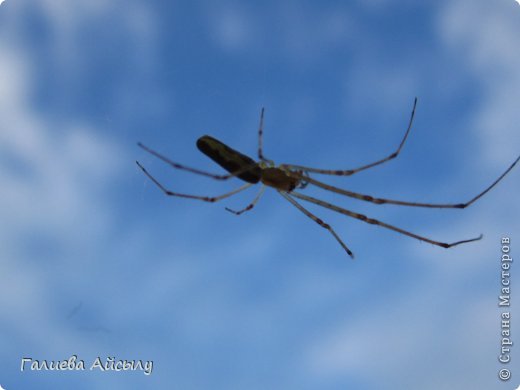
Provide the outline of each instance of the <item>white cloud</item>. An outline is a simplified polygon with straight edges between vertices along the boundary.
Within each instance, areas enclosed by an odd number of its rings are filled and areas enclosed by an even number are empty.
[[[459,371],[468,372],[478,367],[488,365],[488,360],[493,359],[496,353],[493,342],[497,338],[484,336],[498,333],[496,322],[490,310],[497,305],[489,299],[469,299],[463,303],[453,300],[462,297],[456,292],[457,286],[447,282],[440,293],[437,283],[443,282],[435,276],[417,284],[417,289],[401,294],[390,302],[384,299],[380,302],[386,306],[374,306],[372,311],[365,311],[366,316],[354,319],[346,318],[341,325],[329,332],[327,336],[311,344],[307,352],[307,363],[310,371],[319,378],[355,378],[375,388],[389,388],[390,384],[399,383],[402,387],[427,389],[476,387],[480,388],[483,383],[492,387],[495,376],[483,382],[481,376],[468,377]],[[457,371],[450,368],[457,367]]]
[[[0,266],[3,280],[0,284],[0,308],[10,315],[5,318],[4,325],[11,335],[43,349],[43,340],[60,339],[60,345],[71,345],[71,335],[64,332],[61,317],[55,318],[54,294],[62,288],[61,284],[72,283],[66,278],[58,282],[54,278],[62,278],[63,274],[79,272],[76,264],[69,267],[70,259],[65,256],[72,251],[81,252],[86,248],[95,247],[98,238],[114,228],[111,204],[107,197],[114,184],[112,180],[121,174],[122,167],[130,161],[123,148],[94,125],[71,118],[50,119],[35,107],[35,80],[39,71],[38,66],[30,57],[30,47],[7,40],[4,33],[0,39],[0,131],[0,223]],[[35,241],[55,242],[58,249],[53,252],[54,258],[45,260],[60,262],[60,276],[47,271],[54,265],[40,262],[40,251],[31,247]],[[60,34],[66,35],[77,27],[74,23],[68,24],[67,19],[77,17],[63,11],[57,2],[47,2],[45,9],[63,29]],[[92,10],[93,5],[87,1],[84,9],[74,9],[79,13]],[[65,46],[71,51],[74,45],[71,40]],[[60,332],[58,336],[52,337],[53,332]],[[11,20],[10,28],[17,24]]]
[[[92,221],[93,215],[102,215],[103,209],[93,213],[89,206],[95,204],[96,192],[119,167],[123,154],[112,142],[99,136],[87,126],[71,123],[58,125],[48,122],[32,109],[29,98],[30,93],[22,80],[30,80],[30,70],[16,65],[18,59],[8,50],[3,50],[0,72],[10,78],[11,82],[5,84],[9,88],[3,88],[0,101],[5,102],[0,109],[2,131],[0,137],[5,158],[2,162],[3,168],[0,175],[1,188],[2,218],[4,222],[4,235],[35,227],[49,231],[61,225],[60,232],[68,236],[78,228],[78,221]]]
[[[280,3],[267,14],[267,8],[246,7],[219,3],[218,7],[211,6],[207,10],[211,32],[216,44],[226,50],[254,52],[258,57],[264,57],[267,62],[271,56],[276,56],[291,61],[315,61],[321,59],[323,52],[353,42],[357,24],[348,11],[330,7],[322,10],[316,14],[309,14],[296,3]]]
[[[115,145],[115,141],[103,135],[103,129],[97,129],[87,122],[69,118],[53,121],[36,110],[34,104],[35,83],[41,71],[32,57],[31,44],[22,40],[23,34],[16,34],[23,21],[24,7],[16,7],[6,25],[0,41],[0,83],[2,87],[0,91],[0,147],[5,157],[1,160],[0,181],[3,190],[0,195],[2,219],[10,224],[3,224],[3,235],[15,236],[28,229],[41,229],[64,237],[83,236],[81,227],[102,233],[110,217],[108,202],[103,201],[103,192],[108,188],[110,181],[121,169],[123,160],[129,161],[121,147]],[[120,23],[119,30],[135,47],[130,54],[138,67],[146,67],[151,59],[149,55],[154,46],[148,43],[153,39],[154,30],[153,18],[148,9],[138,3],[93,1],[71,3],[67,1],[44,0],[40,5],[40,17],[46,20],[50,32],[47,47],[51,62],[62,80],[75,80],[81,77],[81,69],[94,60],[78,44],[86,30],[94,28],[91,24],[107,18],[116,19]],[[63,87],[70,87],[67,82],[63,82]]]
[[[214,22],[215,34],[216,41],[224,48],[229,49],[242,49],[252,44],[253,26],[253,22],[247,13],[237,8],[223,7],[216,11],[216,15],[212,13],[212,17]]]
[[[520,31],[517,14],[512,13],[511,4],[504,2],[470,1],[463,0],[447,3],[439,21],[439,31],[447,47],[453,50],[451,55],[458,56],[467,69],[474,73],[479,83],[485,90],[478,102],[479,110],[469,125],[476,130],[481,138],[482,151],[479,161],[484,161],[484,165],[491,163],[492,170],[511,162],[518,154],[520,147],[520,139],[517,125],[520,121],[518,106],[520,95],[516,86],[520,84],[520,53],[518,46]]]

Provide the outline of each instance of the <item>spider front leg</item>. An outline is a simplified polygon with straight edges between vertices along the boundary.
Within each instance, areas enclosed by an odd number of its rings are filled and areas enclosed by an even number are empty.
[[[460,203],[426,203],[405,201],[374,197],[369,195],[355,192],[333,186],[319,181],[308,176],[305,178],[300,172],[292,172],[291,174],[296,177],[301,178],[307,182],[323,189],[336,193],[360,200],[373,203],[378,205],[385,204],[389,204],[414,207],[453,209],[463,209],[468,207],[486,194],[500,182],[515,166],[520,160],[520,155],[498,178],[482,191],[468,201]]]
[[[417,98],[415,98],[412,111],[407,129],[404,136],[401,141],[397,149],[392,153],[386,157],[369,164],[364,165],[357,168],[346,170],[337,170],[323,169],[307,167],[299,165],[287,164],[282,164],[281,167],[286,168],[292,170],[298,170],[315,173],[331,175],[344,176],[349,176],[357,173],[364,170],[380,165],[393,159],[397,157],[400,153],[406,141],[411,130],[416,108]]]
[[[266,163],[270,166],[274,166],[274,161],[271,160],[266,158],[263,154],[263,130],[264,114],[264,110],[263,106],[261,110],[260,119],[258,133],[258,158],[262,161]]]

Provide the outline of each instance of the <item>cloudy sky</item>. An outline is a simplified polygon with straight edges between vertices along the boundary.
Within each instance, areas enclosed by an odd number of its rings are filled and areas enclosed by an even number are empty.
[[[276,162],[343,170],[376,161],[395,150],[405,130],[415,96],[419,98],[413,129],[399,159],[351,177],[318,177],[336,186],[380,197],[421,202],[456,203],[468,200],[497,178],[520,153],[520,49],[520,6],[513,0],[459,0],[428,2],[375,0],[329,1],[190,1],[6,0],[0,7],[0,382],[5,389],[112,389],[143,388],[202,389],[513,389],[520,383],[520,349],[513,349],[512,380],[503,384],[498,378],[500,338],[500,238],[511,237],[513,258],[519,252],[520,208],[518,200],[520,169],[515,170],[496,188],[467,210],[410,209],[400,206],[369,204],[308,187],[305,193],[445,243],[485,235],[481,241],[446,250],[307,204],[310,210],[332,226],[357,256],[353,262],[331,236],[270,189],[252,211],[236,217],[223,208],[241,209],[256,196],[255,188],[215,204],[164,196],[135,166],[138,159],[171,190],[212,197],[240,186],[238,181],[221,182],[172,169],[136,146],[138,140],[183,164],[222,174],[222,170],[195,148],[196,138],[208,133],[256,159],[259,112],[265,106],[264,152]],[[95,357],[153,361],[153,373],[88,371]],[[63,361],[74,355],[86,362],[87,371],[20,371],[21,358]],[[513,339],[520,334],[516,294],[520,294],[520,271],[512,264]]]

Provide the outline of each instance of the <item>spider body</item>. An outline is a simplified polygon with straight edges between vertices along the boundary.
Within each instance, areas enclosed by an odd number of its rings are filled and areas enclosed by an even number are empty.
[[[267,167],[262,169],[262,176],[261,180],[263,184],[281,191],[292,192],[295,188],[303,186],[303,180],[298,172],[293,172],[282,168],[272,167]]]
[[[214,161],[231,174],[249,183],[254,184],[261,182],[265,185],[280,190],[290,192],[303,183],[302,179],[296,175],[301,175],[301,172],[293,172],[293,177],[290,170],[278,167],[274,167],[272,162],[268,161],[255,162],[253,159],[239,152],[220,141],[210,136],[206,135],[199,138],[196,144],[199,150]]]
[[[217,180],[226,180],[236,177],[246,182],[243,186],[218,196],[204,196],[179,193],[168,190],[143,167],[140,163],[136,162],[145,175],[159,187],[167,196],[195,199],[207,202],[216,202],[231,196],[246,189],[255,184],[261,183],[260,191],[250,204],[238,211],[226,208],[226,210],[238,215],[252,209],[260,198],[266,186],[273,188],[296,208],[331,234],[348,254],[353,257],[352,252],[334,230],[331,226],[302,206],[296,199],[311,203],[366,223],[382,227],[421,241],[445,248],[449,248],[462,244],[480,240],[482,236],[457,241],[449,243],[437,241],[384,222],[304,194],[294,190],[302,189],[309,184],[325,190],[348,197],[378,205],[388,204],[412,207],[448,209],[463,209],[471,205],[483,196],[499,183],[513,168],[520,161],[520,156],[489,186],[465,203],[425,203],[379,198],[330,185],[310,176],[309,173],[326,175],[349,176],[387,162],[398,156],[409,134],[414,117],[417,99],[415,99],[407,129],[397,149],[386,157],[371,163],[352,169],[343,170],[333,169],[322,169],[290,164],[282,164],[276,167],[272,161],[264,157],[262,143],[264,110],[261,111],[258,133],[258,155],[259,161],[255,161],[251,158],[231,148],[220,141],[208,135],[200,137],[197,141],[198,149],[226,170],[229,174],[214,174],[194,168],[188,167],[172,161],[163,155],[139,143],[138,145],[146,151],[162,160],[174,168],[213,178]]]

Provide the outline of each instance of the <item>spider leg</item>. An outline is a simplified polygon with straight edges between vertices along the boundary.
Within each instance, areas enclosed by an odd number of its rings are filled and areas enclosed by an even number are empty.
[[[263,154],[263,131],[264,111],[265,111],[263,106],[261,110],[260,119],[258,133],[258,158],[262,161],[268,163],[269,165],[274,166],[274,162],[271,160],[266,158]]]
[[[483,196],[499,183],[514,167],[520,159],[520,155],[497,179],[481,192],[468,201],[463,203],[449,204],[424,203],[416,202],[412,202],[380,198],[373,197],[369,195],[354,192],[327,184],[308,176],[304,176],[306,182],[329,191],[333,192],[353,198],[377,204],[391,204],[405,206],[429,208],[454,208],[463,209],[471,205]],[[299,177],[304,177],[296,172],[291,172],[291,175]]]
[[[225,174],[221,175],[217,174],[214,174],[194,168],[188,167],[172,161],[163,155],[139,142],[137,145],[149,153],[160,159],[171,166],[176,169],[184,170],[189,172],[208,177],[218,180],[227,180],[231,178],[235,177],[247,171],[252,168],[250,166],[246,166],[230,174]]]
[[[333,229],[332,227],[310,212],[301,205],[295,200],[286,192],[278,190],[278,192],[299,210],[304,213],[304,214],[322,227],[326,229],[330,232],[343,248],[351,258],[355,258],[352,252],[346,245]],[[294,192],[290,193],[294,195]]]
[[[481,235],[475,238],[463,240],[451,243],[445,243],[437,241],[418,235],[397,227],[375,219],[370,218],[362,214],[357,213],[306,195],[292,191],[291,195],[298,198],[318,205],[362,221],[367,223],[380,226],[397,232],[404,235],[445,248],[449,248],[461,244],[480,240],[483,236]]]
[[[195,199],[211,203],[216,202],[233,195],[246,189],[250,187],[253,183],[248,183],[234,190],[218,196],[209,197],[205,196],[201,196],[179,193],[173,192],[167,189],[156,179],[138,162],[136,160],[136,163],[139,167],[150,180],[156,184],[158,188],[162,190],[166,195],[171,196],[193,199]]]
[[[244,208],[238,211],[231,209],[227,207],[225,209],[230,212],[236,215],[241,215],[241,214],[250,210],[254,207],[262,195],[265,189],[265,185],[261,185],[260,189],[258,193],[252,202]]]
[[[417,98],[415,98],[412,111],[407,129],[403,138],[402,139],[400,144],[396,150],[392,153],[386,157],[375,162],[352,169],[346,170],[334,170],[314,168],[297,165],[287,164],[282,164],[280,167],[286,168],[292,170],[300,170],[315,173],[332,175],[343,176],[349,176],[364,170],[380,165],[397,157],[404,145],[407,139],[411,129],[415,113],[417,101]]]

